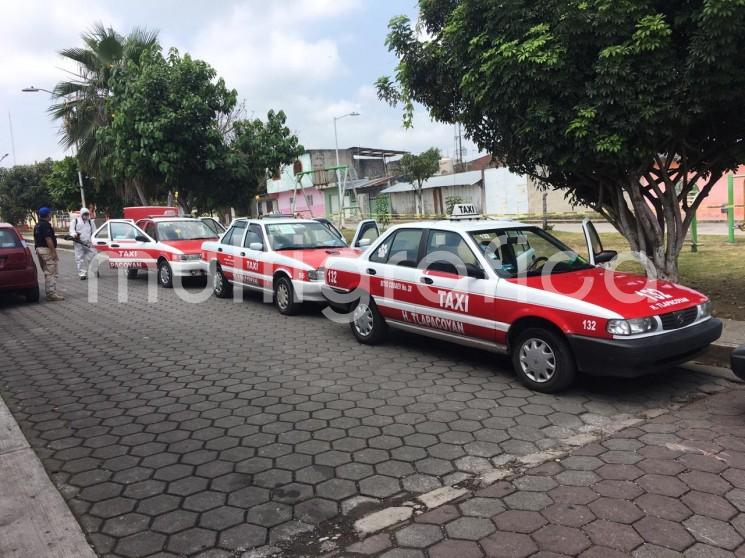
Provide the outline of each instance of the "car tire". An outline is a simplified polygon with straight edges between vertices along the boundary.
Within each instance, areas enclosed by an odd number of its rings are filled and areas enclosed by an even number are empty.
[[[298,313],[300,306],[295,300],[295,295],[293,285],[289,278],[282,276],[275,282],[274,291],[274,300],[277,310],[284,315],[294,315]]]
[[[24,295],[26,302],[31,303],[35,303],[39,302],[40,296],[40,290],[37,284],[37,286],[28,289],[24,291]]]
[[[561,334],[550,329],[538,328],[528,328],[519,334],[512,345],[512,360],[514,369],[521,383],[532,390],[547,393],[554,393],[565,389],[574,381],[576,374],[576,365],[571,349]]]
[[[165,288],[173,288],[173,276],[172,269],[168,262],[162,259],[158,264],[158,281],[161,286]]]
[[[213,291],[214,295],[218,298],[228,298],[231,294],[232,286],[229,282],[225,277],[221,269],[222,268],[217,268],[213,276]]]
[[[128,269],[127,272],[127,279],[129,280],[133,280],[137,278],[138,274],[138,270],[139,269],[136,268],[132,269]]]
[[[387,334],[387,325],[383,317],[378,310],[374,300],[369,296],[364,300],[360,300],[356,305],[352,313],[353,318],[350,324],[351,329],[357,341],[363,344],[372,345],[380,344],[385,338]]]

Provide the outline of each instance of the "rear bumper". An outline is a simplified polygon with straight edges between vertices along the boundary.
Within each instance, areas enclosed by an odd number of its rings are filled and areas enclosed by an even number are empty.
[[[745,344],[734,351],[732,353],[730,358],[731,362],[731,366],[732,370],[737,377],[745,381]]]
[[[35,267],[29,268],[17,270],[0,270],[0,291],[5,291],[18,290],[32,288],[37,286],[37,272]]]
[[[603,339],[574,335],[567,336],[573,350],[578,369],[589,374],[604,376],[637,377],[688,361],[700,353],[721,336],[722,324],[720,320],[713,318],[704,322],[679,330],[648,337],[635,339]]]

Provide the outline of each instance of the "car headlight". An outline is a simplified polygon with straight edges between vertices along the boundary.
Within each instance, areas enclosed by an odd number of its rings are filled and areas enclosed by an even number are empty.
[[[196,261],[200,260],[201,256],[200,254],[180,254],[179,257],[180,261]]]
[[[608,333],[615,335],[632,335],[650,332],[655,330],[657,327],[657,323],[655,319],[651,317],[645,317],[647,318],[627,319],[616,319],[608,320],[607,327]]]
[[[325,274],[325,269],[322,267],[315,270],[307,271],[308,280],[313,281],[323,281]]]
[[[697,306],[698,314],[697,319],[703,319],[709,317],[711,317],[712,313],[713,305],[711,301],[707,300],[706,302],[702,303]]]

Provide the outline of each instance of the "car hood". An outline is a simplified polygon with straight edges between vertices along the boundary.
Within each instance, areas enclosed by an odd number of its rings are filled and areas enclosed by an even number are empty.
[[[186,254],[196,253],[200,253],[203,242],[217,240],[217,237],[214,238],[204,239],[186,240],[161,241],[162,244],[172,247]]]
[[[608,309],[628,319],[664,314],[697,305],[707,300],[706,296],[692,289],[665,280],[650,280],[646,277],[638,274],[614,272],[600,267],[590,269],[544,276],[510,279],[509,281],[585,302]]]
[[[363,252],[359,249],[346,247],[340,247],[338,248],[304,249],[305,250],[285,250],[276,252],[277,254],[287,258],[297,260],[309,266],[313,269],[317,269],[325,266],[326,260],[330,257],[338,257],[357,258]]]

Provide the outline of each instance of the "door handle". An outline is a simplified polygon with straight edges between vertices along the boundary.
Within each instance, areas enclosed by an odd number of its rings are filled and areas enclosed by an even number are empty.
[[[223,252],[223,249],[220,247],[218,247],[217,251],[219,252]]]
[[[111,247],[117,247],[117,248],[121,246],[118,244],[111,244]]]
[[[366,271],[367,274],[372,275],[376,275],[376,270],[372,268],[367,268]]]
[[[98,240],[97,245],[106,245],[106,242],[104,241],[99,241]]]
[[[433,279],[429,277],[421,277],[420,281],[425,284],[431,285],[432,283],[433,285]]]
[[[245,256],[246,255],[245,252],[241,252],[240,254],[241,256]]]

